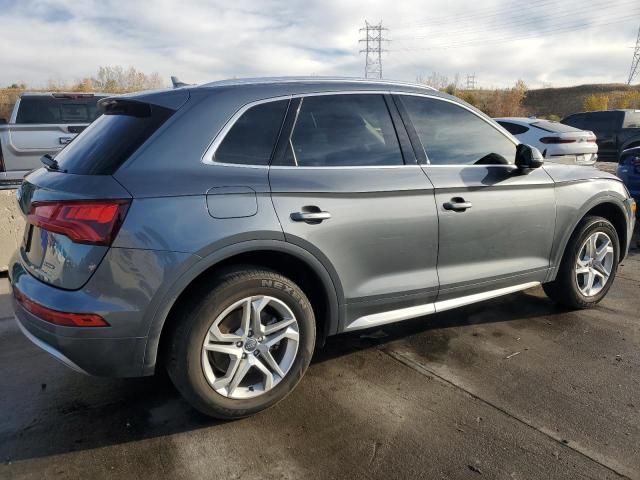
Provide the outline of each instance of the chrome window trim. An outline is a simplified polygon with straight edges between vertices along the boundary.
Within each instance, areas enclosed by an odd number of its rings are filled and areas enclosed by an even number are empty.
[[[341,95],[350,95],[359,94],[411,96],[424,97],[451,103],[468,111],[486,123],[504,136],[517,146],[519,144],[516,139],[503,128],[490,122],[477,112],[459,102],[428,93],[406,92],[390,90],[345,90],[341,91],[322,91],[287,95],[267,98],[249,102],[240,107],[227,121],[216,134],[201,157],[201,162],[208,165],[230,166],[243,168],[266,169],[272,168],[279,169],[354,169],[421,167],[493,167],[514,167],[514,164],[503,165],[443,164],[435,165],[430,163],[414,165],[400,165],[368,166],[364,165],[358,166],[332,166],[328,167],[318,166],[275,166],[227,163],[214,160],[215,153],[218,148],[228,133],[242,115],[252,108],[262,104],[284,100],[289,100],[314,96]]]

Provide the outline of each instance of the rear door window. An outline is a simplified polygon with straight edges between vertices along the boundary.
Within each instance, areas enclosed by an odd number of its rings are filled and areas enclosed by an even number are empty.
[[[303,99],[291,137],[287,153],[287,164],[295,164],[299,166],[329,167],[350,166],[374,166],[403,165],[404,163],[396,133],[385,101],[382,95],[374,94],[343,94],[335,95],[310,96]]]
[[[418,96],[402,95],[402,101],[427,155],[430,164],[441,165],[496,165],[509,164],[515,161],[516,145],[512,140],[489,123],[470,111],[454,103],[438,99]]]
[[[498,121],[498,123],[510,133],[514,135],[522,134],[527,132],[529,129],[529,127],[522,125],[504,121]]]
[[[222,163],[256,165],[268,165],[277,139],[289,100],[278,100],[257,105],[247,110],[234,124],[216,150],[214,160]]]
[[[55,156],[60,169],[74,174],[95,175],[111,175],[175,112],[171,109],[137,102],[116,102],[115,106],[107,111],[81,133],[66,147]]]
[[[100,114],[97,102],[103,97],[91,95],[80,95],[76,96],[72,95],[25,95],[20,100],[16,120],[16,124],[83,124],[93,122]]]

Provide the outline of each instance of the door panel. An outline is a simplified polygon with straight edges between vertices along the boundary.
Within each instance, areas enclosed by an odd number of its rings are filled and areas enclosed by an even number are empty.
[[[402,302],[403,307],[433,302],[439,285],[436,271],[438,222],[432,187],[417,165],[387,168],[364,167],[352,168],[271,168],[270,175],[273,202],[287,240],[297,244],[329,262],[338,274],[345,295],[347,323],[360,316],[396,308],[398,297],[408,295]],[[319,223],[309,223],[293,220],[290,214],[303,211],[305,207],[315,207],[330,214],[330,218]]]
[[[438,272],[440,283],[439,300],[496,289],[505,286],[544,280],[548,267],[555,226],[555,197],[553,181],[542,167],[524,175],[515,166],[430,166],[426,165],[423,169],[435,187],[435,194],[439,217],[439,247]],[[453,198],[471,204],[468,209],[457,211],[447,209],[444,204],[451,203]]]

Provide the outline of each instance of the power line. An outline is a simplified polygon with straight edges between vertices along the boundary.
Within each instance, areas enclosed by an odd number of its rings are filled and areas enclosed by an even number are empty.
[[[487,32],[491,32],[501,28],[508,28],[511,30],[526,26],[534,26],[539,30],[553,27],[574,25],[576,21],[585,21],[576,14],[575,9],[571,10],[563,10],[561,6],[559,9],[555,9],[552,15],[544,18],[536,17],[532,18],[532,12],[526,13],[524,17],[512,16],[508,18],[503,17],[494,21],[481,25],[474,21],[472,25],[463,26],[458,21],[456,26],[450,27],[445,24],[441,24],[435,27],[435,30],[442,29],[444,34],[448,36],[468,36],[472,34],[479,34]],[[611,9],[603,16],[598,17],[598,21],[606,20],[607,18],[630,17],[640,12],[637,6],[637,0],[626,2],[631,5],[631,9],[627,8],[623,11],[614,11]],[[415,35],[395,35],[393,40],[408,40],[431,39],[440,34],[432,31],[427,34],[423,33]],[[398,29],[394,25],[394,31]],[[616,6],[625,6],[621,4]],[[559,22],[556,20],[563,19]]]
[[[631,66],[629,76],[627,83],[629,86],[634,81],[636,77],[640,75],[640,26],[638,32],[636,43]]]
[[[445,49],[466,47],[506,42],[511,42],[542,37],[551,34],[559,34],[578,30],[590,27],[598,27],[632,21],[635,20],[627,15],[622,18],[617,17],[603,18],[599,20],[612,20],[605,22],[591,22],[574,25],[565,25],[550,29],[536,31],[531,34],[523,36],[516,36],[509,34],[488,39],[475,38],[456,42],[432,45],[428,47],[416,47],[396,49],[393,51],[411,51],[422,50]]]
[[[360,29],[360,32],[364,32],[364,38],[359,40],[360,43],[364,43],[365,48],[360,50],[360,53],[365,53],[365,78],[377,78],[382,79],[383,72],[382,65],[382,51],[383,53],[382,42],[389,41],[383,37],[383,32],[389,29],[382,26],[382,22],[376,25],[369,24],[369,22],[365,21],[365,27]]]
[[[394,25],[394,30],[399,29],[404,29],[421,28],[436,25],[438,26],[449,23],[459,23],[468,20],[476,21],[479,20],[492,17],[501,17],[508,13],[509,9],[503,6],[486,9],[482,9],[473,13],[468,13],[461,15],[454,15],[435,17],[431,17],[431,21],[413,24]],[[535,3],[536,8],[550,4],[555,4],[558,0],[541,0]],[[521,2],[513,2],[513,7],[518,8],[521,12],[525,7],[529,7],[532,5],[525,5],[523,6]]]

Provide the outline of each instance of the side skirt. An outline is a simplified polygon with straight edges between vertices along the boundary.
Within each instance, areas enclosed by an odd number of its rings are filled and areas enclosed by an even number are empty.
[[[456,298],[442,301],[400,309],[363,316],[358,318],[352,322],[346,327],[345,331],[352,331],[392,323],[448,310],[494,298],[538,286],[542,283],[539,282],[530,282],[526,283]]]

